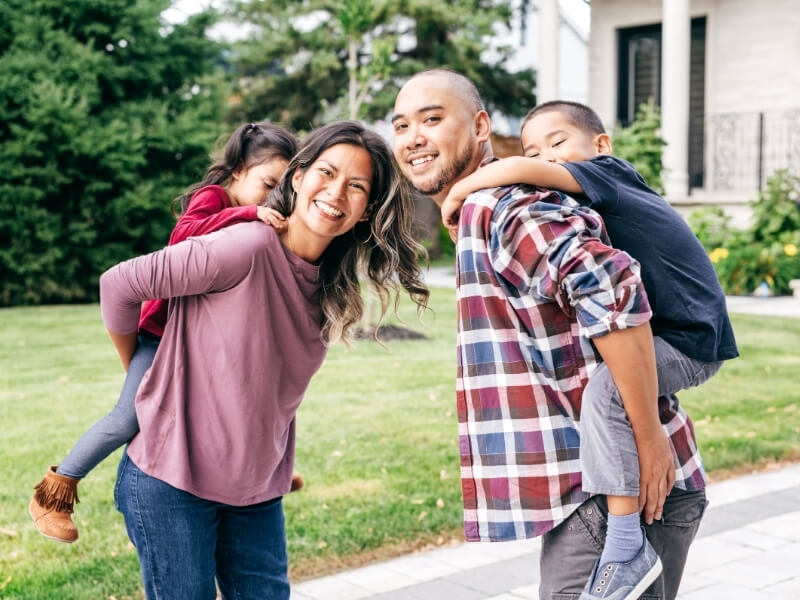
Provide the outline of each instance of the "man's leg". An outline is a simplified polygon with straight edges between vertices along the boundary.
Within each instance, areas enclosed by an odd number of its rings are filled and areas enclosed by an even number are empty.
[[[603,496],[597,496],[586,501],[571,515],[557,527],[543,536],[540,563],[540,573],[539,600],[575,600],[579,597],[604,546],[607,517],[607,510]],[[677,595],[689,548],[696,534],[706,506],[705,491],[690,492],[674,489],[666,499],[663,513],[664,519],[645,526],[647,537],[662,559],[663,572],[641,597],[645,600],[673,600]]]

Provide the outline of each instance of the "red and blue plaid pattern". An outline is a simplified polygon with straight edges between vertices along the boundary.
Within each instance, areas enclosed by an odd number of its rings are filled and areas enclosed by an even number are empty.
[[[579,455],[579,423],[582,392],[599,359],[589,338],[648,322],[652,314],[639,275],[639,264],[625,253],[608,247],[600,215],[557,192],[543,191],[526,185],[481,191],[470,196],[462,209],[457,250],[458,272],[458,362],[457,396],[465,534],[469,541],[499,541],[540,536],[556,526],[589,497],[582,491]],[[704,486],[704,475],[689,419],[674,399],[660,406],[661,418],[674,446],[678,487],[697,490]]]

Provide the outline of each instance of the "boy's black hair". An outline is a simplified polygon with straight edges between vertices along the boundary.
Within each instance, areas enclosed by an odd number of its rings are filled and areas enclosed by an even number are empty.
[[[597,135],[606,133],[605,129],[601,120],[595,111],[586,105],[576,102],[561,100],[553,100],[538,105],[529,111],[523,120],[520,130],[521,131],[529,120],[538,114],[546,112],[560,112],[575,126],[594,135]]]

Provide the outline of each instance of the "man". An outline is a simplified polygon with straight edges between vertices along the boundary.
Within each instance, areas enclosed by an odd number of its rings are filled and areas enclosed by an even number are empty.
[[[608,425],[635,438],[634,453],[638,453],[640,500],[647,538],[641,550],[652,548],[663,560],[663,573],[646,589],[651,598],[675,598],[687,553],[705,507],[704,475],[691,424],[674,396],[658,398],[649,308],[635,260],[607,246],[600,216],[565,195],[528,186],[512,186],[473,193],[463,206],[458,239],[458,369],[457,392],[465,530],[467,540],[510,540],[543,535],[540,598],[634,598],[644,590],[628,584],[627,564],[599,565],[598,558],[605,542],[607,511],[603,496],[591,496],[582,489],[580,451],[589,456],[580,433],[581,397],[601,359],[613,379],[625,416]],[[474,85],[463,76],[441,69],[417,74],[402,87],[393,109],[394,152],[404,174],[414,187],[441,205],[452,185],[493,159],[490,137],[491,123]],[[609,579],[618,590],[606,588]]]

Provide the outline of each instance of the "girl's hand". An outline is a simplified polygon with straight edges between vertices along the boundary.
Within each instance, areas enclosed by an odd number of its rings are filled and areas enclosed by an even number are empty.
[[[279,233],[284,231],[287,229],[288,225],[286,218],[274,209],[263,206],[257,206],[257,214],[258,218],[267,224],[272,226]]]

